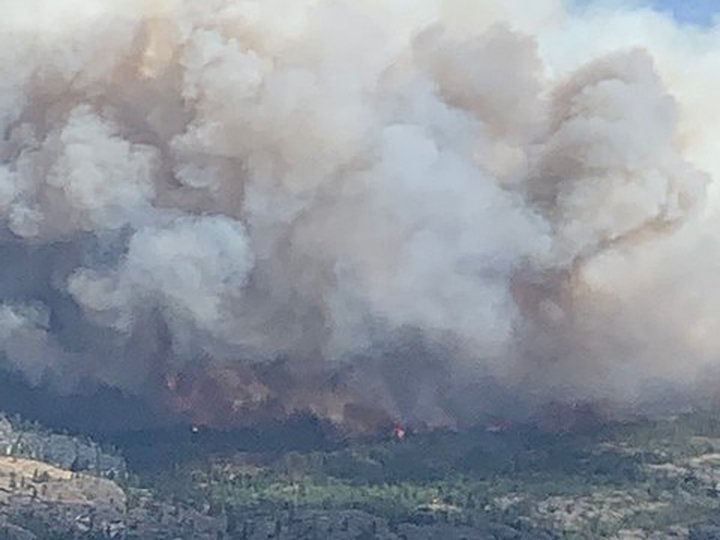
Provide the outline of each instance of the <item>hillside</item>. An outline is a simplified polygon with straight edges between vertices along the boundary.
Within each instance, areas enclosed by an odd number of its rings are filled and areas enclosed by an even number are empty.
[[[56,465],[61,468],[77,471],[91,471],[100,475],[116,476],[126,474],[126,461],[116,451],[108,451],[95,442],[90,440],[52,432],[43,428],[39,425],[25,422],[18,417],[11,419],[0,414],[0,455],[32,458]]]
[[[77,473],[35,460],[12,457],[0,457],[0,538],[23,540],[41,539],[54,540],[84,538],[160,539],[169,535],[173,537],[214,540],[226,527],[225,522],[180,505],[170,505],[155,499],[149,492],[120,485],[112,480],[83,473]]]
[[[39,461],[12,457],[0,457],[0,527],[7,527],[15,531],[15,536],[31,538],[38,533],[41,538],[49,531],[73,531],[77,533],[88,532],[93,529],[106,531],[108,537],[117,536],[122,528],[126,504],[125,492],[115,483],[106,479],[73,473]]]
[[[659,420],[641,420],[612,425],[595,425],[584,431],[548,432],[533,426],[410,434],[405,440],[321,441],[312,427],[288,427],[284,441],[280,427],[271,432],[190,430],[165,434],[148,432],[120,437],[119,448],[130,457],[126,473],[112,479],[100,471],[79,472],[22,456],[0,456],[0,525],[4,538],[23,539],[95,538],[224,540],[421,540],[428,539],[527,540],[558,539],[585,540],[604,538],[619,540],[711,540],[720,538],[720,422],[713,415],[694,414]]]
[[[641,420],[613,425],[597,425],[586,431],[553,433],[529,426],[496,431],[434,432],[410,436],[402,442],[391,440],[350,444],[330,450],[269,452],[243,451],[241,441],[233,451],[207,449],[207,455],[166,468],[145,471],[141,478],[161,496],[198,506],[209,505],[226,516],[234,538],[253,539],[254,523],[271,523],[277,530],[276,538],[304,538],[295,527],[310,519],[307,529],[329,539],[344,538],[337,526],[339,515],[360,523],[357,538],[524,538],[615,539],[619,540],[704,539],[720,538],[720,457],[720,422],[712,415],[694,414],[659,420]],[[372,519],[354,517],[368,514]]]

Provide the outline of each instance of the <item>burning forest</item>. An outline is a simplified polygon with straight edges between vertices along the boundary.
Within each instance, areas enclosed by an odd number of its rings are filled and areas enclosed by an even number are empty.
[[[667,15],[643,8],[576,7],[560,0],[366,0],[358,2],[339,0],[34,0],[0,3],[0,369],[23,385],[70,398],[107,387],[163,418],[185,419],[197,426],[234,427],[261,424],[308,413],[355,434],[385,430],[401,441],[411,428],[523,423],[545,407],[598,406],[609,415],[706,403],[713,395],[720,358],[718,298],[720,257],[716,97],[720,92],[720,31],[676,23]]]

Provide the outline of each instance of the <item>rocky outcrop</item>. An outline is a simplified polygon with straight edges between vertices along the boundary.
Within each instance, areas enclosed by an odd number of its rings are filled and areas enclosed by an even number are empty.
[[[110,531],[113,525],[125,521],[127,499],[123,490],[114,482],[108,479],[64,470],[49,464],[25,458],[0,456],[0,538],[30,538],[34,535],[44,539],[47,531],[66,532],[71,537],[90,532]]]
[[[38,427],[23,426],[19,420],[14,422],[5,416],[0,415],[0,456],[11,456],[31,458],[55,465],[61,468],[77,472],[84,471],[111,477],[125,473],[127,469],[125,461],[121,456],[104,451],[97,443],[66,435],[47,432]]]
[[[525,540],[552,540],[558,537],[549,532],[538,529],[523,531],[508,526],[495,523],[460,524],[452,523],[416,524],[407,522],[403,523],[391,523],[384,519],[360,510],[330,511],[305,509],[292,512],[284,512],[273,514],[267,514],[228,516],[227,538],[247,540],[311,540],[319,538],[330,540],[435,540],[439,539],[448,540],[498,540],[502,539]]]

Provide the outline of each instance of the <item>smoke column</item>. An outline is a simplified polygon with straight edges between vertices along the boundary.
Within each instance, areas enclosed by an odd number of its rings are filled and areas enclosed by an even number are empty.
[[[0,367],[68,395],[103,384],[208,425],[239,425],[308,411],[354,430],[389,419],[433,425],[465,425],[499,413],[522,417],[546,403],[594,401],[635,408],[670,389],[697,398],[720,364],[720,222],[718,128],[720,124],[720,28],[685,27],[650,9],[573,8],[558,0],[82,0],[0,0]]]

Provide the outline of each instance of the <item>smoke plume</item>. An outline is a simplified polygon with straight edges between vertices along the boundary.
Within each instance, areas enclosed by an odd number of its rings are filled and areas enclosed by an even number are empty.
[[[207,425],[238,425],[309,411],[355,431],[391,419],[434,425],[466,424],[499,414],[524,416],[543,404],[593,401],[634,408],[672,391],[700,397],[720,362],[720,201],[713,179],[720,175],[715,129],[720,122],[720,29],[685,26],[646,8],[576,8],[557,0],[82,0],[0,1],[0,367],[68,395],[107,385]]]

